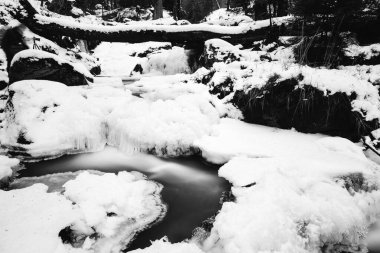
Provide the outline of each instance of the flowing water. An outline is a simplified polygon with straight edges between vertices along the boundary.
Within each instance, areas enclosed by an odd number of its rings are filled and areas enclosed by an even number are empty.
[[[166,235],[171,242],[178,242],[191,237],[193,230],[200,225],[203,221],[212,216],[220,209],[220,198],[223,192],[229,190],[229,183],[217,175],[218,167],[205,163],[201,158],[193,157],[170,159],[159,159],[152,155],[140,154],[129,156],[125,155],[113,148],[108,147],[103,152],[67,156],[56,159],[26,164],[26,169],[20,172],[20,179],[10,186],[14,188],[22,188],[38,182],[46,183],[51,191],[60,189],[65,182],[75,177],[73,172],[83,170],[95,170],[105,172],[132,171],[138,171],[144,174],[151,180],[157,181],[163,185],[162,199],[168,206],[168,210],[163,220],[150,228],[140,233],[128,249],[144,248],[150,245],[150,241],[160,239]]]

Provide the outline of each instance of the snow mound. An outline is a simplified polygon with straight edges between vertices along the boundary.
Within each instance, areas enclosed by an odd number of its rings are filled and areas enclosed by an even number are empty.
[[[77,252],[86,253],[119,252],[132,240],[134,235],[160,218],[165,211],[165,207],[160,200],[160,192],[162,187],[158,184],[147,180],[139,173],[122,172],[117,175],[113,174],[95,175],[84,171],[74,179],[69,181],[64,185],[65,191],[63,195],[57,192],[47,193],[48,186],[41,184],[37,184],[23,189],[7,191],[0,191],[0,204],[8,207],[0,209],[0,223],[2,227],[0,234],[0,248],[2,252],[23,253],[21,252],[62,253]],[[24,239],[14,243],[20,237]]]
[[[192,243],[180,242],[182,243],[176,243],[172,244],[165,239],[164,239],[153,241],[151,246],[144,249],[139,249],[131,251],[129,252],[132,253],[203,253],[203,252],[199,247]]]
[[[379,175],[374,171],[378,168],[370,162],[360,159],[355,159],[346,154],[337,159],[334,152],[328,156],[316,155],[304,156],[292,156],[277,158],[235,158],[220,169],[219,174],[234,183],[232,191],[237,201],[225,203],[216,218],[211,234],[206,243],[209,252],[318,252],[322,246],[339,251],[339,249],[358,250],[364,248],[364,239],[368,228],[379,214],[380,194],[378,189],[379,181]],[[357,185],[350,182],[362,182]]]

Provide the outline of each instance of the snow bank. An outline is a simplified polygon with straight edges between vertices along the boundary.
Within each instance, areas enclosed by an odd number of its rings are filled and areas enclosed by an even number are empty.
[[[0,186],[2,181],[3,182],[8,179],[7,178],[11,177],[14,171],[15,167],[19,165],[19,160],[14,158],[10,158],[6,156],[0,155]]]
[[[8,207],[0,209],[0,223],[2,228],[0,232],[0,248],[2,252],[20,253],[25,252],[58,253],[78,252],[85,253],[118,252],[129,243],[135,234],[153,223],[165,212],[165,208],[160,199],[161,186],[153,182],[145,180],[145,177],[138,173],[121,172],[117,175],[113,174],[95,175],[84,171],[74,179],[69,181],[64,185],[65,191],[63,195],[57,192],[47,193],[48,187],[42,184],[37,184],[23,189],[7,191],[0,191],[0,204]]]
[[[153,241],[151,246],[144,249],[139,249],[131,251],[129,252],[132,253],[203,253],[203,252],[199,247],[192,243],[180,242],[182,243],[176,243],[172,244],[165,239],[164,239]]]

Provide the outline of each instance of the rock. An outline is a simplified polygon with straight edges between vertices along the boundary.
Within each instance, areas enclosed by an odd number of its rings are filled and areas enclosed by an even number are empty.
[[[238,47],[234,46],[231,44],[223,40],[219,39],[212,39],[205,42],[204,52],[201,56],[201,60],[204,66],[210,68],[215,62],[219,62],[230,63],[234,61],[240,61],[242,57],[242,56]]]
[[[22,51],[15,56],[12,61],[9,73],[9,80],[11,84],[17,81],[34,79],[41,80],[47,80],[59,82],[66,84],[68,86],[72,86],[85,85],[89,82],[93,82],[93,76],[88,72],[86,68],[81,65],[72,63],[63,59],[56,55],[38,50],[29,49]]]

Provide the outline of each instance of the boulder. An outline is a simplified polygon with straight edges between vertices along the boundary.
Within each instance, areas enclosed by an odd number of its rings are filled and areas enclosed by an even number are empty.
[[[212,66],[215,62],[219,62],[230,63],[234,61],[240,61],[242,57],[242,56],[238,47],[234,46],[231,44],[223,40],[219,39],[212,39],[205,42],[205,45],[203,53],[201,56],[201,61],[204,66],[208,68]]]
[[[10,84],[18,81],[35,79],[40,80],[46,80],[60,82],[65,84],[68,86],[74,86],[85,85],[89,82],[93,82],[93,77],[83,65],[69,62],[54,54],[48,53],[40,50],[28,49],[16,54],[11,63],[11,66],[9,72],[9,80]]]

